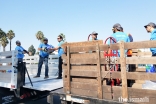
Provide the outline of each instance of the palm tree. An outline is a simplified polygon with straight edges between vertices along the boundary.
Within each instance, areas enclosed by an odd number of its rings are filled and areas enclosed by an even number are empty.
[[[5,36],[6,36],[6,34],[0,27],[0,39]]]
[[[11,30],[9,31],[8,32],[6,35],[10,41],[10,52],[11,50],[11,40],[15,37],[15,33]]]
[[[41,44],[43,42],[44,36],[43,32],[39,31],[36,33],[36,37],[39,41],[40,39]]]
[[[1,43],[3,47],[3,51],[5,51],[5,48],[9,42],[6,36],[5,36],[1,38]]]
[[[62,33],[59,34],[63,37],[63,41],[66,42],[66,38],[64,34]]]
[[[0,50],[1,48],[1,38],[7,35],[6,34],[0,27]]]

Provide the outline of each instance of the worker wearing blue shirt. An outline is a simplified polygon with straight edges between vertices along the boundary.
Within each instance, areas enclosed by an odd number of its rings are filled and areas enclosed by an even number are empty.
[[[63,51],[62,44],[64,43],[63,38],[60,34],[57,38],[58,42],[59,42],[57,47],[52,50],[58,50],[58,55],[59,59],[58,64],[59,62],[58,67],[59,70],[57,79],[62,79],[62,66],[63,62],[62,58],[62,54],[64,54],[64,49]]]
[[[148,23],[148,24],[144,26],[147,32],[150,33],[151,33],[150,40],[156,40],[156,24],[152,22]],[[151,53],[152,51],[152,56],[156,56],[156,48],[150,48]],[[156,70],[156,65],[154,65],[154,66]]]
[[[41,69],[44,62],[45,65],[45,75],[44,79],[45,79],[49,78],[48,73],[49,70],[48,65],[49,54],[48,50],[51,50],[53,47],[54,49],[54,47],[48,44],[48,39],[46,38],[45,37],[43,41],[45,41],[39,45],[38,50],[40,51],[39,55],[38,70],[37,75],[33,77],[35,78],[40,77]]]
[[[24,55],[26,52],[25,53],[26,50],[21,46],[21,42],[17,40],[16,43],[17,46],[16,46],[15,50],[19,51],[18,52],[17,56],[15,56],[19,59],[17,60],[23,62]]]
[[[116,41],[117,43],[121,41],[128,42],[130,42],[130,40],[128,36],[126,36],[128,35],[121,31],[123,30],[123,29],[120,24],[119,25],[118,23],[114,25],[112,30],[113,32],[114,33],[110,36],[113,37]],[[109,41],[108,39],[107,44],[110,44],[110,40]],[[118,54],[120,57],[120,52],[118,49]],[[128,50],[125,50],[125,54],[127,51]],[[114,51],[114,55],[116,52],[117,51]]]
[[[96,33],[95,31],[91,33],[92,39],[93,40],[98,40],[97,37],[98,33]]]

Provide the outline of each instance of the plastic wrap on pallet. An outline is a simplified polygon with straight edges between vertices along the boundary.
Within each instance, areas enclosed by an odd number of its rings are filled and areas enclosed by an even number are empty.
[[[156,81],[152,81],[146,80],[144,84],[142,85],[142,89],[147,89],[156,90]]]

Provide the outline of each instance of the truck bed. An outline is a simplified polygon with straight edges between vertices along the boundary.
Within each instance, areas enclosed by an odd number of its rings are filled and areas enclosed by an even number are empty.
[[[61,79],[56,79],[56,77],[54,77],[50,76],[48,79],[44,79],[44,76],[42,76],[39,78],[33,78],[33,76],[30,76],[33,84],[33,87],[32,87],[30,82],[28,78],[29,77],[26,77],[25,82],[26,82],[24,87],[26,88],[42,91],[50,91],[64,87],[63,86],[63,80]]]

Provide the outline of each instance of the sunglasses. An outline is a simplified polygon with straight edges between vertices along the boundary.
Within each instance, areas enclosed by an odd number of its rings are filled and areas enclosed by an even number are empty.
[[[59,39],[61,38],[56,38]]]

